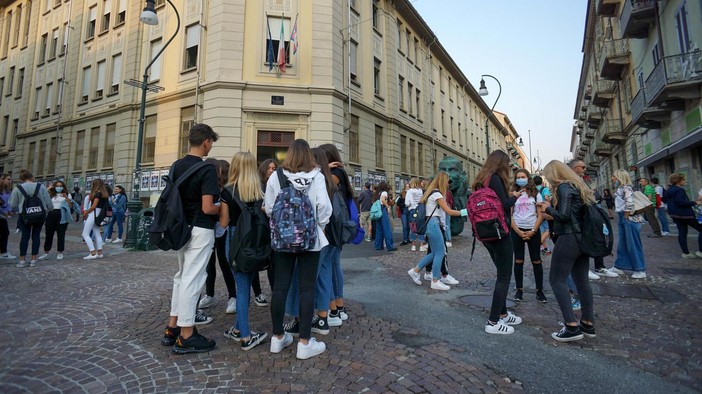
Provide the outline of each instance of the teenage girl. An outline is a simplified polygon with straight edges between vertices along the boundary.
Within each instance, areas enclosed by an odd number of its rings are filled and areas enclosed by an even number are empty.
[[[102,248],[103,242],[99,227],[101,223],[96,223],[95,220],[100,214],[103,209],[106,209],[108,202],[107,198],[108,194],[103,180],[98,178],[92,181],[91,191],[88,199],[90,204],[83,214],[84,225],[82,237],[89,249],[90,254],[84,257],[85,261],[104,257]],[[92,241],[95,237],[95,243]]]

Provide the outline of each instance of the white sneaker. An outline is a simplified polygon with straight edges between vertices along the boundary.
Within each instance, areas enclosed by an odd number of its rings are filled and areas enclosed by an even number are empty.
[[[227,301],[227,305],[225,313],[230,314],[236,313],[237,309],[236,304],[236,298],[232,297]],[[213,304],[214,302],[214,297],[209,297],[213,299]],[[202,300],[201,303],[200,307],[202,308]]]
[[[201,298],[197,308],[199,308],[203,309],[208,308],[214,305],[215,301],[214,297],[209,296],[205,295],[205,296]]]
[[[602,269],[598,269],[595,271],[597,275],[602,276],[615,278],[620,276],[616,273],[606,268],[600,268]]]
[[[702,251],[698,251],[694,254],[699,258],[702,258]]]
[[[58,253],[56,259],[57,260],[63,260],[64,257],[62,253]]]
[[[20,260],[16,265],[18,268],[22,268],[27,267],[27,265],[26,261],[22,260]]]
[[[592,271],[588,271],[588,275],[590,280],[599,280],[600,278],[600,276],[599,276]]]
[[[97,258],[101,259],[105,257],[103,253],[98,253],[97,256]]]
[[[625,271],[622,270],[615,267],[613,267],[608,270],[619,275],[624,275],[626,274]]]
[[[279,339],[274,334],[271,338],[270,353],[279,353],[285,348],[292,344],[293,340],[292,335],[288,333],[284,333],[283,337]]]
[[[322,353],[326,350],[326,346],[323,342],[319,342],[314,338],[310,338],[307,345],[301,344],[303,343],[298,343],[297,352],[296,358],[300,359],[308,359]]]
[[[120,238],[118,238],[113,241],[111,242],[114,243],[121,243],[124,241]]]
[[[430,281],[433,280],[433,277],[431,272],[425,272],[423,278],[424,276],[424,280]]]
[[[412,245],[411,250],[412,252],[413,250],[413,252],[417,250],[417,249],[415,245]]]
[[[446,244],[446,247],[452,247],[452,243],[451,241],[448,241],[444,244]]]
[[[683,259],[693,259],[697,258],[695,254],[690,253],[686,254],[683,253],[682,256]]]
[[[634,272],[631,276],[632,279],[642,279],[647,277],[645,276],[647,276],[645,271],[636,271],[638,272]]]
[[[9,253],[2,254],[0,255],[0,259],[14,259],[17,257],[13,255],[12,255],[8,252]]]
[[[451,287],[445,284],[440,281],[432,281],[431,284],[431,289],[438,290],[450,290]]]
[[[20,233],[20,229],[18,227],[15,231],[16,234],[19,234]]]
[[[671,234],[669,232],[665,232],[665,231],[661,233],[663,236],[667,236]]]
[[[494,325],[487,323],[484,329],[486,333],[495,334],[511,334],[514,332],[514,328],[503,323],[501,319]]]
[[[509,325],[517,325],[522,323],[522,319],[518,316],[509,311],[508,310],[507,315],[507,316],[500,319],[504,324]]]
[[[31,260],[29,264],[29,267],[35,267],[37,264],[37,260]]]
[[[422,252],[427,252],[428,248],[429,247],[425,245],[421,245],[419,251]]]
[[[327,321],[328,326],[331,327],[337,327],[342,326],[343,322],[340,316],[333,316],[330,314],[328,314]]]
[[[112,243],[112,240],[111,239],[107,239],[103,241],[103,244],[107,244]]]
[[[457,280],[449,274],[445,277],[443,277],[439,280],[443,283],[449,285],[455,285],[459,284],[459,281]]]
[[[99,258],[97,254],[92,255],[94,254],[90,254],[86,256],[82,259],[87,260],[91,260]]]
[[[421,278],[419,273],[414,271],[414,268],[412,268],[406,272],[408,273],[408,274],[416,285],[421,285]]]
[[[43,260],[48,258],[50,256],[46,253],[44,253],[38,257],[38,260]]]

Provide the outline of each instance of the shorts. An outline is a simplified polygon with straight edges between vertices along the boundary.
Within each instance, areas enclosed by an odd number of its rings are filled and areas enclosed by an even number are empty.
[[[370,215],[370,211],[365,211],[367,212],[361,212],[359,215],[359,223],[361,227],[365,229],[366,225],[368,224]]]
[[[539,229],[542,234],[548,232],[549,230],[548,222],[544,220],[541,224]]]

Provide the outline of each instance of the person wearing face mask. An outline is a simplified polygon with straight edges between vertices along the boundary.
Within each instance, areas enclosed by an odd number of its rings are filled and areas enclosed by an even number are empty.
[[[121,185],[117,185],[109,199],[109,203],[112,209],[113,214],[111,219],[107,226],[105,227],[104,234],[105,243],[122,243],[124,217],[126,212],[126,208],[127,198],[124,189]],[[118,231],[118,237],[113,241],[111,240],[114,226],[117,223]]]
[[[57,235],[57,252],[56,260],[61,260],[64,258],[63,254],[65,247],[65,236],[68,224],[73,220],[71,212],[71,207],[73,203],[65,185],[63,181],[57,180],[47,190],[52,203],[53,209],[48,212],[46,219],[44,253],[37,259],[43,260],[48,258],[53,245],[54,234]]]
[[[527,169],[521,169],[516,172],[511,191],[521,193],[512,209],[512,218],[510,235],[514,246],[514,276],[516,284],[516,290],[513,300],[521,302],[523,297],[524,245],[527,245],[534,273],[537,300],[543,303],[548,302],[543,290],[543,268],[540,256],[540,247],[541,241],[540,226],[543,220],[542,216],[537,214],[536,204],[544,201],[541,195],[538,191]]]

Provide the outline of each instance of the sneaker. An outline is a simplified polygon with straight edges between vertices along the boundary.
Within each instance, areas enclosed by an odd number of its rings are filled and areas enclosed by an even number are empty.
[[[16,265],[16,267],[22,268],[27,267],[27,265],[26,261],[22,260],[20,260]]]
[[[347,309],[344,307],[340,307],[342,308],[338,308],[337,310],[342,321],[344,321],[348,320],[349,315],[348,317]]]
[[[118,238],[113,241],[111,242],[114,243],[121,243],[124,241],[120,238]]]
[[[303,343],[298,343],[297,351],[296,355],[297,359],[308,359],[322,353],[326,350],[326,346],[323,342],[319,342],[314,338],[310,338],[307,345],[301,344]]]
[[[634,272],[631,276],[632,279],[643,279],[647,276],[645,271],[636,271],[638,272]]]
[[[113,242],[112,241],[111,239],[107,239],[103,241],[104,244],[108,244]]]
[[[541,251],[542,254],[547,255],[549,255],[553,252],[547,248],[542,248]]]
[[[104,258],[104,254],[102,253],[98,253],[97,256],[98,259],[100,259]]]
[[[327,320],[329,327],[337,327],[342,325],[343,323],[338,311],[334,311],[337,313],[329,313]]]
[[[600,275],[598,276],[610,277],[614,278],[619,277],[619,274],[616,273],[606,268],[595,269],[596,274]]]
[[[31,260],[29,264],[29,267],[35,267],[37,264],[37,260]]]
[[[93,260],[98,258],[98,255],[96,254],[90,254],[82,258],[85,260]]]
[[[575,327],[578,329],[576,331],[572,331],[568,330],[566,326],[563,326],[559,332],[555,332],[551,334],[552,338],[560,342],[569,342],[578,340],[583,339],[584,336],[579,326]]]
[[[236,313],[237,309],[236,304],[236,298],[232,297],[228,299],[225,313],[227,314],[231,314]]]
[[[366,237],[365,240],[367,242],[371,242],[371,241],[370,237]]]
[[[195,331],[190,337],[186,339],[179,335],[178,338],[173,346],[172,351],[177,354],[199,353],[211,351],[215,347],[216,343],[214,340],[208,339]]]
[[[438,290],[450,290],[451,287],[443,283],[442,281],[438,280],[436,281],[432,281],[431,284],[431,289]]]
[[[285,333],[295,337],[299,336],[299,322],[296,318],[292,321],[284,324],[283,328]]]
[[[451,276],[450,274],[446,276],[441,278],[440,281],[445,284],[450,285],[455,285],[459,284],[459,281],[455,279],[452,275]]]
[[[702,251],[698,251],[694,254],[699,258],[702,258]]]
[[[523,301],[523,291],[518,289],[517,289],[513,298],[512,299],[512,300],[520,302]]]
[[[447,241],[446,243],[445,241],[446,247],[452,247],[452,243],[451,241]]]
[[[431,272],[425,272],[423,276],[424,280],[430,281],[433,280],[433,276]]]
[[[513,325],[518,325],[522,323],[522,319],[518,316],[508,311],[507,316],[503,317],[500,319],[504,324],[512,326]]]
[[[386,250],[389,252],[399,251],[398,250],[398,248],[396,247],[394,247]]]
[[[267,333],[259,333],[251,332],[251,334],[248,340],[242,340],[241,343],[241,348],[246,351],[247,351],[253,348],[263,342],[267,336]]]
[[[15,231],[16,234],[19,234],[20,233],[20,229],[18,227]]]
[[[661,234],[664,236],[669,236],[670,234],[669,232],[665,231],[664,230]]]
[[[46,253],[44,253],[38,257],[38,260],[44,260],[48,258],[50,256]]]
[[[622,270],[615,267],[613,267],[609,269],[609,271],[615,273],[619,275],[624,275],[626,274],[625,271]]]
[[[415,252],[417,249],[415,245],[412,245],[411,250],[413,252]]]
[[[415,284],[420,285],[421,285],[421,277],[419,273],[414,270],[414,268],[411,269],[407,271],[407,272]]]
[[[663,236],[659,234],[650,234],[646,237],[651,238],[660,238]]]
[[[596,274],[592,271],[588,271],[588,276],[590,280],[599,280],[600,278],[600,276]]]
[[[493,334],[511,334],[514,332],[514,328],[507,325],[503,323],[501,319],[496,324],[492,324],[489,322],[486,323],[484,329],[486,333]]]
[[[548,300],[542,290],[537,290],[536,295],[537,300],[540,302],[544,303],[548,303]]]
[[[424,245],[422,247],[421,245],[419,251],[422,252],[427,252],[428,248],[428,246]]]
[[[257,306],[261,307],[265,307],[269,305],[267,300],[264,294],[259,294],[258,296],[254,298],[254,301]]]
[[[292,344],[293,340],[293,336],[286,332],[281,339],[274,336],[271,337],[270,352],[273,353],[279,353],[285,348]]]
[[[64,257],[62,253],[58,253],[56,259],[57,260],[63,260]]]
[[[198,325],[205,325],[211,323],[213,320],[213,318],[209,316],[204,315],[201,311],[198,310],[197,314],[196,312],[195,320],[194,324],[197,326]]]
[[[15,259],[16,257],[17,256],[12,255],[8,252],[9,253],[1,254],[0,255],[0,259]]]
[[[172,328],[167,326],[164,332],[164,335],[162,339],[161,344],[164,346],[173,346],[175,343],[180,334],[181,328],[179,327]]]
[[[571,299],[572,303],[572,308],[574,311],[578,311],[581,310],[581,304],[579,300],[574,298]]]
[[[327,320],[327,318],[322,318],[317,315],[314,316],[311,326],[311,331],[322,335],[328,335],[329,333],[329,328]]]
[[[209,308],[215,304],[215,298],[211,296],[206,295],[200,299],[198,306],[198,308],[203,309]]]
[[[231,326],[228,330],[224,332],[224,336],[229,339],[236,341],[241,341],[241,336],[240,331],[235,330],[235,326]]]
[[[408,245],[409,243],[409,241],[403,241],[398,245],[403,246]]]
[[[683,253],[682,256],[683,259],[693,259],[697,258],[695,254],[689,253],[687,254]]]
[[[594,326],[591,326],[588,328],[585,327],[581,321],[579,325],[581,331],[585,337],[591,338],[595,338],[596,336],[596,332]]]

